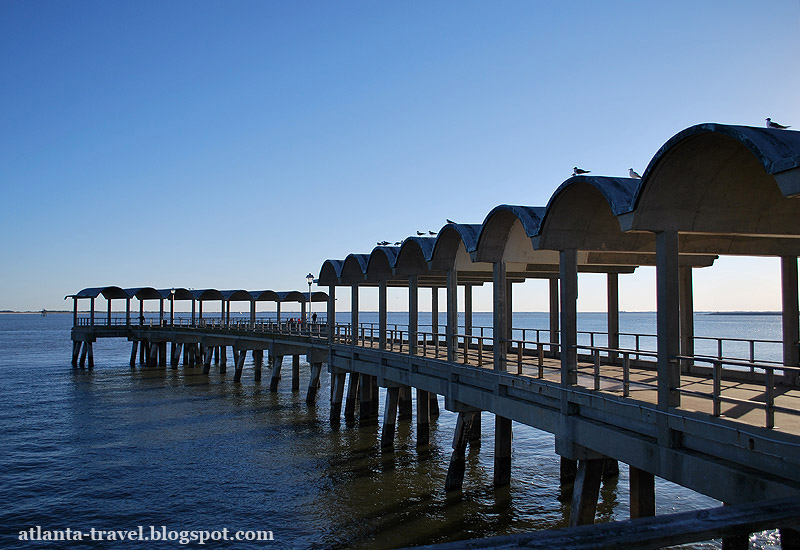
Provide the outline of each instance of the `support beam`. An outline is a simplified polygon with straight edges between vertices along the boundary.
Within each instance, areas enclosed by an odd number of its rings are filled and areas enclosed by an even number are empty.
[[[549,281],[549,319],[550,323],[549,327],[550,331],[550,352],[554,357],[558,357],[559,351],[558,345],[559,341],[559,320],[560,316],[559,309],[559,279],[552,277]]]
[[[388,387],[386,391],[386,398],[384,410],[384,421],[381,436],[381,450],[385,452],[393,449],[396,429],[399,395],[400,387]]]
[[[798,341],[800,334],[798,299],[798,273],[797,256],[781,257],[782,312],[783,352],[783,363],[787,366],[800,366],[800,347],[798,347]],[[787,384],[797,384],[797,375],[793,373],[786,373],[784,379]]]
[[[614,349],[619,349],[619,337],[620,327],[619,323],[620,319],[619,312],[619,273],[607,273],[607,318],[608,340],[608,347]],[[611,353],[608,358],[613,362],[617,357],[617,353]]]
[[[336,286],[329,284],[328,291],[327,311],[326,313],[328,337],[329,341],[333,341],[334,339],[336,327],[336,300],[335,296]]]
[[[355,284],[351,286],[351,345],[356,346],[359,344],[359,335],[360,331],[359,318],[359,286]],[[352,374],[351,376],[351,386],[352,384]]]
[[[583,459],[578,461],[577,473],[574,484],[569,524],[570,527],[581,525],[593,524],[596,511],[602,474],[604,459]]]
[[[631,466],[629,467],[630,499],[630,518],[633,519],[655,515],[655,492],[654,475],[643,470]]]
[[[437,338],[439,333],[439,308],[438,304],[439,298],[439,288],[434,285],[431,289],[431,331],[435,338]]]
[[[511,462],[512,440],[512,420],[495,414],[495,443],[494,464],[493,483],[495,487],[505,486],[509,484],[511,479]]]
[[[680,374],[678,362],[675,358],[680,352],[680,319],[679,314],[680,298],[678,264],[678,231],[663,231],[656,234],[657,318],[657,346],[658,394],[658,408],[665,411],[670,407],[678,407],[680,403]]]
[[[416,355],[417,351],[418,337],[419,300],[418,295],[418,275],[411,275],[409,278],[409,287],[408,292],[409,304],[408,309],[409,313],[408,326],[408,349],[410,355]]]
[[[507,313],[506,298],[507,287],[506,268],[506,264],[503,260],[493,263],[493,348],[494,370],[499,371],[507,371],[507,347],[508,343],[506,338],[508,331],[506,313]]]
[[[429,392],[419,389],[416,390],[417,414],[417,447],[428,445],[430,442],[430,399]]]
[[[473,418],[481,413],[469,411],[471,412],[459,412],[456,425],[452,446],[453,451],[451,457],[445,483],[445,488],[446,492],[461,491],[462,489],[465,470],[465,454],[466,448],[472,428]]]
[[[679,307],[680,323],[680,354],[686,356],[694,356],[694,334],[693,311],[693,289],[692,266],[681,266],[679,269],[679,283],[680,303]],[[688,372],[691,365],[691,361],[684,361],[682,365],[682,372]]]
[[[456,269],[454,268],[447,271],[446,306],[446,336],[447,358],[448,362],[454,362],[458,361],[457,341],[458,325],[458,282]]]
[[[292,372],[291,391],[299,391],[300,385],[300,356],[296,354],[292,356]]]
[[[346,422],[355,422],[355,409],[359,394],[360,376],[358,373],[352,372],[349,375],[349,382],[345,406],[345,412],[344,414]]]
[[[411,387],[406,385],[400,387],[398,403],[399,413],[399,420],[410,420],[413,415],[413,408]]]
[[[577,258],[576,250],[565,250],[560,252],[560,274],[561,338],[562,342],[561,357],[561,381],[562,387],[577,384],[577,309],[578,287]],[[566,413],[566,403],[562,403],[562,412]]]
[[[318,391],[320,384],[320,377],[322,369],[322,364],[318,362],[313,362],[311,365],[311,371],[306,398],[306,403],[310,405],[315,404]]]
[[[379,349],[383,350],[387,349],[387,284],[386,280],[381,280],[378,287],[379,297],[378,303],[379,307]]]
[[[283,361],[283,356],[279,355],[273,355],[271,352],[269,357],[274,358],[271,377],[270,382],[270,392],[276,392],[278,388],[278,384],[280,380],[281,374],[281,369]]]
[[[342,406],[346,381],[346,373],[342,372],[338,372],[332,375],[332,389],[330,415],[330,421],[332,425],[339,425],[341,420]]]
[[[243,368],[246,358],[247,352],[246,348],[239,351],[237,361],[236,361],[234,377],[233,382],[240,382],[242,376]]]

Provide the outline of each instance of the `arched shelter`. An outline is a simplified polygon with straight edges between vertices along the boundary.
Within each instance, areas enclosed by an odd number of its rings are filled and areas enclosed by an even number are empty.
[[[679,333],[676,308],[672,307],[680,292],[677,280],[679,254],[733,254],[781,257],[782,266],[784,365],[800,366],[798,311],[797,257],[800,252],[800,203],[796,199],[800,194],[800,132],[717,124],[701,124],[682,131],[669,140],[654,156],[637,187],[633,208],[619,217],[622,229],[628,231],[648,231],[654,233],[658,258],[659,364],[661,369],[671,373],[670,389],[678,382],[674,369],[669,369],[669,361],[679,350]],[[680,399],[673,390],[665,388],[663,399],[675,404]],[[796,383],[795,377],[787,377],[786,382]]]

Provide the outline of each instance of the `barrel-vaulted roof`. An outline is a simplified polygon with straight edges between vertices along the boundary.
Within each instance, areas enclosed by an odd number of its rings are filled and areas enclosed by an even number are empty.
[[[420,275],[429,273],[429,267],[428,263],[431,257],[437,238],[433,237],[412,236],[405,239],[400,247],[396,261],[394,271],[396,275]]]
[[[472,254],[473,259],[477,261],[492,262],[500,260],[504,255],[508,241],[515,225],[519,224],[524,233],[529,239],[538,233],[541,220],[545,210],[543,207],[512,205],[503,204],[496,207],[486,216],[479,235],[477,246]]]
[[[122,288],[115,286],[107,286],[105,287],[94,287],[82,289],[82,290],[75,294],[65,296],[65,298],[96,298],[101,295],[107,299],[126,299],[130,297],[128,293]]]
[[[433,251],[429,259],[429,263],[432,269],[447,270],[457,264],[456,259],[461,250],[464,262],[469,260],[468,256],[475,251],[478,244],[478,239],[482,226],[481,224],[463,224],[449,223],[441,228],[438,233]]]
[[[344,265],[344,260],[332,259],[328,259],[322,265],[319,272],[318,285],[322,286],[337,285],[341,282],[342,269]]]
[[[394,270],[401,247],[387,246],[379,246],[374,248],[372,252],[369,256],[365,273],[368,280],[387,280],[394,277]]]

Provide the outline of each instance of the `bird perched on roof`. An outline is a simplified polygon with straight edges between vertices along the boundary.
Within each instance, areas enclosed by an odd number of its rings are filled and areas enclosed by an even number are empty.
[[[450,219],[446,219],[446,222],[449,224],[454,224],[457,222],[454,222],[454,221]]]
[[[629,168],[629,177],[632,178],[637,179],[641,179],[641,175],[636,172],[633,168]]]
[[[786,129],[791,127],[792,126],[783,125],[773,121],[769,117],[765,119],[766,121],[766,128],[782,129]]]
[[[576,167],[573,168],[573,176],[581,175],[585,174],[590,173],[590,171],[581,169],[576,166]]]
[[[428,234],[432,236],[438,235],[437,234],[437,232],[432,231],[428,231]]]
[[[416,232],[418,236],[424,236],[426,232],[418,231]]]
[[[377,242],[377,245],[380,246],[386,246],[390,244],[388,241],[380,241],[382,242]]]
[[[396,242],[395,241],[394,246],[399,246],[403,243],[400,241]]]

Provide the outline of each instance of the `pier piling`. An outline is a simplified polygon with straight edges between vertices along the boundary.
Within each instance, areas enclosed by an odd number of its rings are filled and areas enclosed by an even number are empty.
[[[236,361],[234,377],[233,382],[240,382],[241,380],[243,368],[246,359],[247,349],[243,349],[238,352]]]
[[[504,486],[510,484],[511,473],[512,424],[511,420],[496,414],[495,419],[495,445],[494,466],[493,483],[495,487]]]
[[[386,388],[386,398],[384,410],[384,419],[381,436],[381,449],[383,452],[392,450],[394,446],[394,439],[396,431],[396,425],[398,413],[398,407],[400,388],[396,386]]]
[[[355,408],[359,393],[360,377],[359,373],[351,372],[349,375],[349,382],[346,399],[344,416],[346,422],[355,422]]]
[[[291,391],[299,391],[300,387],[300,356],[296,354],[292,356],[292,370]]]
[[[445,482],[445,492],[461,491],[463,485],[463,481],[465,470],[465,461],[466,447],[469,439],[469,435],[472,430],[472,424],[474,420],[480,413],[475,411],[469,411],[465,412],[459,412],[456,425],[452,446],[453,451],[451,457]]]
[[[314,404],[316,401],[316,397],[320,383],[320,377],[322,369],[322,363],[311,363],[311,374],[307,391],[306,402],[308,404]]]
[[[579,459],[574,484],[569,524],[571,527],[581,525],[592,524],[594,521],[603,469],[604,459],[600,458]]]
[[[417,439],[417,446],[424,446],[430,444],[430,405],[431,401],[429,396],[429,392],[419,389],[417,389]]]
[[[340,423],[346,378],[346,373],[341,372],[337,372],[332,375],[332,392],[330,416],[330,420],[332,424],[337,425]]]
[[[274,360],[270,382],[270,392],[276,392],[278,388],[278,384],[280,380],[281,374],[281,368],[283,360],[283,356],[279,355],[274,356]]]

